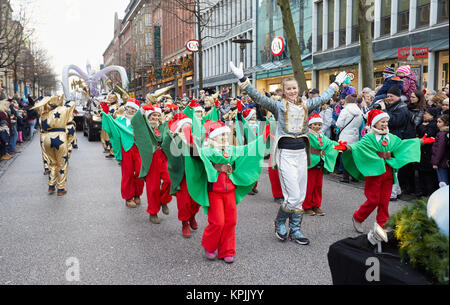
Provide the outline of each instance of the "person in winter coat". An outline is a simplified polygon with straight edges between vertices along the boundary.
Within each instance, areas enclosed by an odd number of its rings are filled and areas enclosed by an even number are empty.
[[[432,155],[431,162],[433,167],[437,172],[438,180],[440,184],[442,183],[449,184],[448,180],[449,160],[449,116],[446,114],[440,116],[437,120],[437,126],[440,130],[436,137],[436,141],[433,145],[432,150]]]
[[[343,110],[342,110],[336,123],[336,127],[339,128],[339,141],[343,142],[347,142],[347,144],[354,144],[360,140],[360,134],[359,130],[361,125],[363,121],[363,113],[356,103],[357,99],[357,94],[353,94],[346,97]],[[343,173],[343,179],[340,181],[344,183],[349,183],[350,176],[344,168]]]
[[[322,106],[322,110],[320,113],[320,115],[323,120],[322,129],[321,129],[324,134],[329,138],[331,138],[332,134],[332,125],[336,123],[334,122],[333,117],[333,109],[330,104],[333,99],[331,99],[330,102]]]
[[[426,196],[430,196],[438,187],[438,183],[436,170],[433,169],[433,166],[431,161],[432,157],[432,144],[428,144],[421,147],[421,159],[420,163],[418,167],[419,171],[419,178],[420,184],[418,188],[419,190],[417,194],[418,197]],[[429,137],[435,137],[439,131],[437,124],[437,118],[439,114],[439,109],[435,107],[428,107],[425,112],[424,117],[424,122],[418,127],[417,132],[418,136],[422,138],[425,134]]]
[[[417,79],[414,73],[411,72],[411,69],[409,65],[405,65],[407,66],[402,66],[397,69],[397,73],[396,74],[403,82],[403,87],[402,92],[407,98],[409,100],[413,92],[417,91]]]
[[[343,87],[343,89],[339,97],[342,99],[344,99],[349,95],[356,94],[356,90],[351,85],[351,81],[350,77],[347,77],[344,81],[342,85]]]
[[[386,67],[383,73],[384,81],[383,86],[378,90],[372,103],[368,108],[373,109],[373,107],[377,101],[387,98],[387,94],[390,88],[394,86],[398,86],[402,91],[403,87],[403,82],[401,78],[395,75],[395,71],[393,67],[392,66],[390,67]]]
[[[424,95],[422,91],[418,90],[413,92],[407,105],[409,113],[409,119],[404,131],[403,136],[404,139],[411,139],[417,137],[417,127],[423,122],[424,112],[426,108],[426,103]],[[398,172],[398,178],[400,186],[404,194],[412,194],[416,193],[415,173],[418,167],[418,163],[410,163],[402,167]]]

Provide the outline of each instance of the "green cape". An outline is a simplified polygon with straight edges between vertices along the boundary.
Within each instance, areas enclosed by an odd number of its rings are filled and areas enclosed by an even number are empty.
[[[130,126],[126,126],[126,119],[123,117],[118,117],[117,119],[113,119],[111,115],[103,113],[102,118],[102,128],[108,135],[110,139],[115,157],[117,161],[122,161],[122,147],[126,153],[131,149],[135,142],[134,141],[133,129],[130,124]]]
[[[233,172],[228,176],[235,186],[236,203],[239,204],[247,194],[251,191],[261,175],[263,163],[264,151],[264,143],[262,135],[256,140],[244,146],[230,146],[224,151],[229,155],[228,159],[223,156],[224,152],[215,149],[211,147],[202,147],[202,142],[197,133],[193,134],[194,138],[194,144],[199,155],[198,157],[187,155],[185,160],[187,185],[190,194],[193,199],[204,208],[205,213],[208,214],[209,202],[207,184],[217,182],[220,173],[213,167],[213,164],[228,164],[233,165]],[[194,119],[193,122],[193,130],[198,130],[199,121]]]
[[[329,172],[334,172],[334,170],[339,152],[333,148],[340,143],[331,140],[322,133],[322,139],[323,145],[320,145],[319,141],[317,136],[311,133],[310,132],[309,136],[311,148],[325,151],[325,156],[320,156],[315,154],[311,154],[311,164],[308,169],[311,169],[318,165],[321,159],[324,161],[324,169]]]
[[[417,138],[413,139],[403,140],[392,134],[388,135],[389,139],[387,147],[382,145],[383,140],[377,141],[375,134],[369,133],[358,142],[354,144],[350,144],[352,151],[343,153],[343,164],[346,170],[355,178],[364,182],[364,177],[369,177],[382,175],[386,172],[385,165],[386,164],[393,168],[394,173],[402,167],[409,163],[420,162],[420,140]],[[378,156],[376,152],[392,152],[392,158],[388,160],[383,159]],[[394,184],[396,179],[394,174]]]

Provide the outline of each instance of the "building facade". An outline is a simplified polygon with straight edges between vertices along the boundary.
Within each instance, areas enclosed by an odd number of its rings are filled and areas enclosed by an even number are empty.
[[[444,87],[449,78],[448,0],[368,0],[368,3],[373,3],[373,9],[368,17],[373,19],[372,26],[374,61],[374,88],[382,84],[382,72],[385,66],[406,62],[407,58],[399,58],[399,54],[410,52],[404,49],[428,48],[428,52],[417,57],[410,63],[420,76],[420,81],[424,88],[439,89]],[[361,91],[360,72],[360,50],[358,26],[358,0],[291,0],[291,8],[300,46],[308,87],[317,88],[321,91],[325,90],[335,75],[342,70],[352,73],[355,77],[352,82],[353,86]],[[281,12],[275,0],[258,1],[257,18],[258,65],[256,69],[257,88],[272,91],[281,85],[281,79],[293,75],[288,52],[276,58],[270,52],[271,41],[277,36],[285,37],[282,24]]]
[[[229,67],[229,62],[232,61],[237,64],[241,60],[244,64],[244,69],[246,73],[253,80],[255,76],[252,68],[256,66],[256,12],[257,0],[221,0],[219,1],[212,1],[210,5],[202,8],[203,15],[202,20],[211,20],[208,24],[202,24],[201,33],[196,29],[196,39],[202,38],[202,42],[203,50],[202,55],[203,88],[209,91],[220,91],[225,88],[231,88],[233,95],[239,94],[236,80]],[[241,52],[240,44],[232,42],[237,39],[246,39],[254,41],[245,45],[245,49]],[[196,86],[191,89],[198,91],[198,86],[199,76],[198,53],[195,57],[196,67]]]

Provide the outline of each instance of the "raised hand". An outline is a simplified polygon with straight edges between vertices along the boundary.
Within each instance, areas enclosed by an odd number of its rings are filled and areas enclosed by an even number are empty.
[[[340,86],[344,81],[347,77],[347,72],[344,71],[344,72],[339,73],[336,77],[335,82]]]
[[[243,108],[244,107],[242,102],[239,100],[237,103],[237,108],[239,112],[242,112]]]
[[[243,78],[244,78],[243,63],[240,63],[240,64],[239,68],[235,66],[233,62],[230,62],[230,67],[235,76],[240,80]]]

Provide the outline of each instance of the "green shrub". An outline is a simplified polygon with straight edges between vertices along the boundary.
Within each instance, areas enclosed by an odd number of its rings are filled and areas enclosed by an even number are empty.
[[[403,262],[411,264],[413,268],[425,271],[441,284],[449,284],[449,238],[441,233],[439,231],[435,221],[427,216],[427,199],[413,201],[412,205],[407,206],[393,215],[388,221],[387,226],[392,227],[399,246],[399,251]]]

